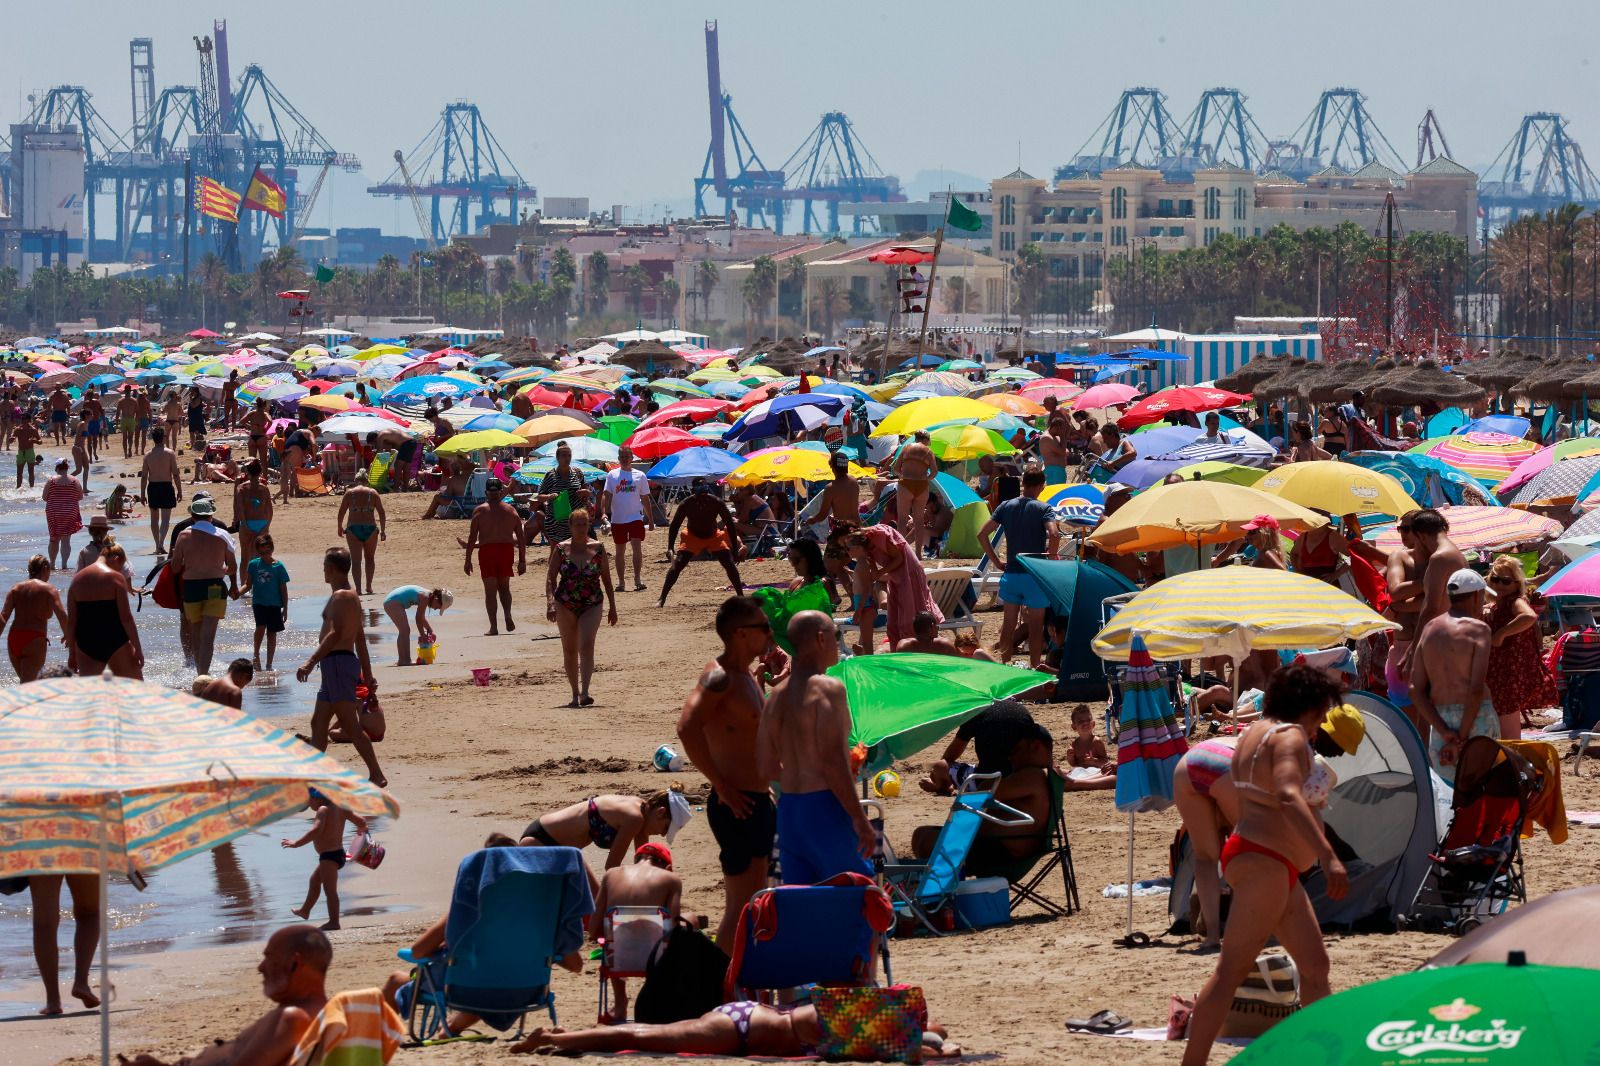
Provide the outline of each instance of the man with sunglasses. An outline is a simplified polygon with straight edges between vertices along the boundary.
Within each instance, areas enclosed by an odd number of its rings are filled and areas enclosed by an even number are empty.
[[[767,883],[769,862],[776,826],[776,811],[766,778],[757,767],[757,742],[764,695],[752,665],[766,652],[771,641],[771,625],[757,600],[746,595],[726,598],[716,614],[715,627],[724,648],[706,667],[683,706],[677,732],[685,754],[712,786],[706,800],[706,814],[718,846],[725,891],[725,909],[715,938],[723,950],[731,950],[737,920],[746,902]]]

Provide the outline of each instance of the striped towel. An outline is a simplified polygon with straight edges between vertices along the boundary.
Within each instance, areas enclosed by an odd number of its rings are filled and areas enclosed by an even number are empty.
[[[294,1050],[289,1066],[382,1066],[393,1057],[404,1035],[398,1015],[382,998],[378,988],[341,992],[330,998]]]

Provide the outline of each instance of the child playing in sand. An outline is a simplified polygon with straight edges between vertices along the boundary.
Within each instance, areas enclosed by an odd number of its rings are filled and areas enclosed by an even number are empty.
[[[290,576],[285,566],[273,557],[275,545],[270,533],[262,533],[254,540],[257,558],[249,560],[245,570],[245,579],[238,594],[253,593],[251,601],[255,622],[253,667],[262,669],[260,653],[264,635],[267,643],[266,670],[272,671],[278,633],[285,630],[288,606],[288,588]]]
[[[309,881],[307,898],[303,906],[290,912],[303,919],[308,919],[319,895],[325,895],[329,919],[321,928],[325,930],[340,929],[340,910],[337,889],[338,872],[345,864],[344,829],[347,822],[354,824],[360,834],[369,830],[365,820],[334,805],[316,790],[310,790],[308,804],[316,813],[311,829],[297,841],[280,840],[283,848],[297,848],[311,842],[318,852],[318,861]]]
[[[114,521],[126,519],[132,516],[133,508],[126,486],[118,483],[104,501],[104,511],[107,519]]]
[[[1098,775],[1115,775],[1117,764],[1109,756],[1104,742],[1095,735],[1094,715],[1087,704],[1078,704],[1071,711],[1071,724],[1076,734],[1072,740],[1067,755],[1068,765],[1074,769],[1088,772],[1071,774],[1076,779]]]

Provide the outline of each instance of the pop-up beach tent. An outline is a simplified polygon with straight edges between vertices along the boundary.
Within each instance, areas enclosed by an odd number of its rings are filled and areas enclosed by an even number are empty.
[[[1020,562],[1048,594],[1051,611],[1068,622],[1055,695],[1056,701],[1103,700],[1108,695],[1104,664],[1091,647],[1091,641],[1103,624],[1102,604],[1105,599],[1138,591],[1136,586],[1121,574],[1104,564],[1090,560],[1053,560],[1035,555],[1021,555]]]

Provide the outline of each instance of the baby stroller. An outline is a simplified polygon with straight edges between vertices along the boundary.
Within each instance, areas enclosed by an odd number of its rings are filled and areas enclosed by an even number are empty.
[[[1458,757],[1451,825],[1436,852],[1430,856],[1431,867],[1417,895],[1410,924],[1443,929],[1459,934],[1466,934],[1513,903],[1527,902],[1520,839],[1530,805],[1545,785],[1542,772],[1524,757],[1490,737],[1475,736],[1463,744]]]

